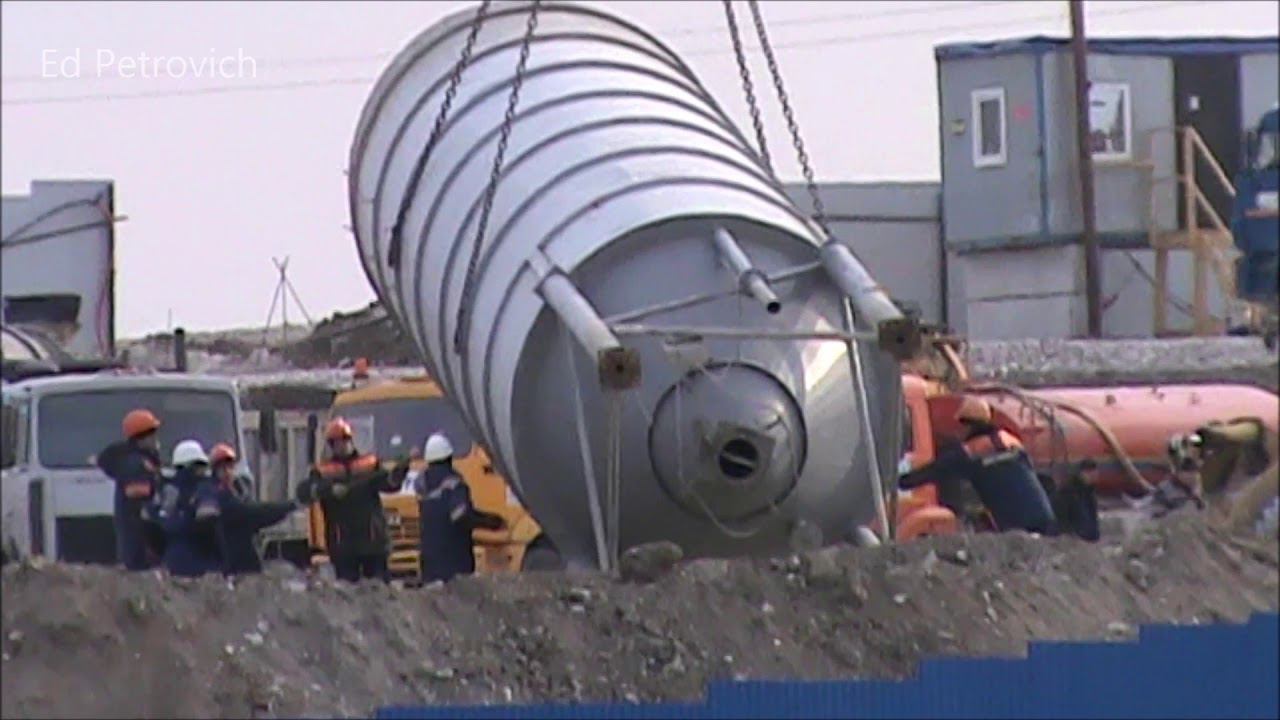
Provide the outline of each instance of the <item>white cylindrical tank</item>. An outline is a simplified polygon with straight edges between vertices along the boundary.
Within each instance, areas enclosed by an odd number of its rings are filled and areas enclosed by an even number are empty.
[[[474,240],[530,8],[520,4],[494,4],[485,20],[442,133],[416,184],[411,183],[476,11],[457,12],[425,31],[395,58],[377,82],[360,119],[350,156],[349,185],[353,225],[365,271],[380,300],[417,347],[425,364],[491,451],[500,469],[568,561],[596,565],[633,544],[664,539],[679,543],[689,555],[722,555],[783,549],[800,529],[835,542],[872,517],[872,477],[897,466],[899,377],[896,362],[868,342],[849,353],[854,318],[864,334],[900,316],[848,251],[831,243],[790,202],[742,135],[680,59],[651,35],[619,18],[579,4],[542,4],[483,250],[478,255],[459,348],[453,343]],[[398,264],[389,264],[392,230],[404,203]],[[862,408],[854,380],[859,366],[866,370],[869,404]]]

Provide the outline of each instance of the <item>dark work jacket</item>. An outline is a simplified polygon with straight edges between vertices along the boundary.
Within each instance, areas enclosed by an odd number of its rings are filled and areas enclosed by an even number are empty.
[[[389,553],[389,541],[385,516],[380,497],[381,492],[392,492],[399,489],[399,477],[383,470],[378,458],[370,453],[345,459],[332,459],[319,464],[307,482],[310,486],[304,494],[318,501],[324,514],[326,547],[330,555],[336,557],[384,556]],[[347,485],[347,494],[339,499],[332,491],[339,483]]]
[[[206,573],[219,571],[223,564],[218,532],[218,522],[221,510],[218,498],[216,481],[210,476],[196,474],[192,468],[186,467],[178,470],[172,479],[157,496],[152,505],[151,517],[163,530],[166,540],[163,562],[166,569],[175,576],[197,577]],[[202,509],[211,513],[207,518],[199,516]]]
[[[1051,504],[1020,441],[1010,433],[992,426],[979,426],[962,443],[945,448],[934,463],[903,476],[899,484],[904,489],[911,489],[927,482],[936,482],[942,487],[960,477],[967,479],[1001,530],[1019,529],[1042,534],[1056,534],[1056,522]]]
[[[475,526],[475,512],[468,487],[449,461],[430,464],[423,472],[415,486],[420,502],[421,554],[423,582],[446,581],[457,575],[471,574],[475,572],[475,561],[472,536],[472,531]]]
[[[261,530],[282,521],[296,507],[291,503],[262,503],[245,500],[230,488],[219,487],[216,494],[221,512],[218,523],[218,528],[223,572],[229,574],[253,573],[262,571],[262,563],[254,543],[255,535]]]
[[[144,570],[155,566],[163,552],[163,537],[144,522],[143,513],[162,483],[160,473],[161,462],[157,454],[130,441],[121,441],[108,446],[99,453],[97,460],[98,467],[114,481],[113,519],[118,560],[129,570]],[[139,496],[130,498],[126,493],[126,487],[134,490]]]

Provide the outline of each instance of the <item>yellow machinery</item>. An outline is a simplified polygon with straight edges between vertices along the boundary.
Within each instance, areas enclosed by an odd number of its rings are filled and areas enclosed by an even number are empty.
[[[357,447],[363,452],[375,452],[389,469],[397,460],[413,454],[412,471],[421,471],[426,465],[418,456],[427,437],[434,432],[444,432],[455,449],[454,467],[469,487],[473,503],[478,509],[502,516],[506,526],[500,530],[475,529],[473,536],[478,574],[522,570],[529,547],[546,543],[539,526],[510,490],[504,478],[495,471],[484,448],[474,441],[459,413],[434,381],[424,375],[391,381],[373,382],[336,394],[330,415],[344,417],[355,429]],[[389,568],[393,577],[413,581],[420,579],[419,550],[420,535],[418,499],[409,493],[386,493],[381,496],[391,542]],[[310,507],[310,542],[315,553],[313,563],[325,563],[323,514],[316,503]]]

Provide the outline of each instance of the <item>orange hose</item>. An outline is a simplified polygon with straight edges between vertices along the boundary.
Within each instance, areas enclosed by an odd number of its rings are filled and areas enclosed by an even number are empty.
[[[1077,405],[1064,401],[1032,396],[1020,388],[999,383],[980,383],[967,386],[965,390],[977,392],[1004,392],[1016,398],[1028,406],[1035,406],[1033,401],[1045,403],[1078,417],[1095,430],[1104,441],[1121,467],[1132,488],[1140,490],[1143,495],[1152,493],[1155,489],[1140,473],[1114,434],[1090,412]]]

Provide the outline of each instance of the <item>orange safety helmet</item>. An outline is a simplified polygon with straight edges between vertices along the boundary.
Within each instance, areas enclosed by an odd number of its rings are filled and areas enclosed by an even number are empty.
[[[210,465],[218,465],[224,463],[234,463],[238,460],[235,450],[229,445],[225,443],[217,443],[211,450],[209,454]]]
[[[331,442],[341,440],[348,440],[353,438],[353,431],[349,423],[343,417],[336,417],[327,424],[325,434],[326,441]]]
[[[145,409],[136,409],[126,414],[122,422],[123,435],[127,439],[134,439],[155,431],[160,427],[160,422],[153,413]]]
[[[971,396],[965,396],[962,401],[955,415],[955,419],[959,422],[992,423],[992,408],[986,400]]]

